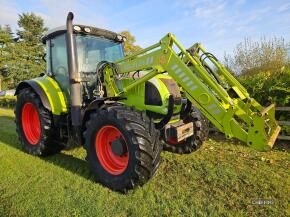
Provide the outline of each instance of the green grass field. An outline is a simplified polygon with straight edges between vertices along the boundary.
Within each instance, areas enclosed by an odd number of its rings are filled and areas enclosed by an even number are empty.
[[[286,149],[286,144],[280,144],[273,150],[269,152],[257,152],[236,142],[231,142],[216,138],[208,140],[201,149],[194,153],[187,155],[177,155],[166,152],[162,153],[163,161],[156,175],[147,184],[124,195],[112,191],[95,182],[84,159],[85,151],[80,147],[65,151],[53,156],[42,158],[31,156],[22,152],[15,131],[14,119],[12,110],[0,109],[0,216],[125,216],[275,216],[289,216],[289,188],[290,184],[289,167],[289,153]],[[273,205],[252,205],[252,199],[269,199],[273,200]]]

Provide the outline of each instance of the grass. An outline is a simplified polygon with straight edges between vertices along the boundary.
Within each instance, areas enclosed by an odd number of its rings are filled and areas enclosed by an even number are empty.
[[[34,157],[22,152],[15,131],[13,112],[7,109],[0,109],[0,216],[116,216],[276,216],[289,216],[289,151],[281,144],[270,152],[258,152],[236,142],[216,138],[208,140],[200,150],[188,155],[177,155],[166,152],[162,153],[163,161],[156,175],[144,186],[131,191],[126,196],[112,191],[95,182],[84,159],[85,151],[80,147],[64,151],[56,155],[44,158]],[[258,199],[271,199],[275,204],[262,206],[252,204],[251,200]]]

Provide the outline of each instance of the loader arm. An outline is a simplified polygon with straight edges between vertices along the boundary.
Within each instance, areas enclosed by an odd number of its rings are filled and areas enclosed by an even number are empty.
[[[275,119],[275,110],[274,105],[264,108],[255,100],[249,96],[247,91],[234,77],[213,55],[209,53],[199,44],[195,44],[187,50],[180,44],[172,34],[168,34],[160,40],[160,42],[115,62],[118,67],[118,74],[124,74],[136,71],[149,71],[146,75],[125,87],[119,88],[116,83],[116,79],[111,79],[114,75],[112,68],[108,67],[105,71],[105,82],[110,96],[120,96],[132,88],[152,78],[158,74],[167,72],[178,84],[183,90],[185,95],[219,130],[225,134],[227,138],[236,138],[246,143],[250,146],[258,150],[269,150],[273,145],[279,133],[280,129]],[[211,68],[209,63],[215,66],[215,69]],[[179,52],[174,51],[178,48]],[[204,62],[206,58],[208,62]]]

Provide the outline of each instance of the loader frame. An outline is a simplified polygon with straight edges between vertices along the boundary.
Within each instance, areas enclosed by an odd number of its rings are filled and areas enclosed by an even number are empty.
[[[275,120],[275,109],[273,104],[264,108],[254,99],[250,97],[248,92],[238,81],[213,55],[209,53],[199,44],[195,44],[187,50],[182,46],[172,34],[167,34],[158,43],[115,62],[119,74],[124,74],[136,71],[148,71],[145,75],[126,86],[119,88],[114,77],[114,69],[108,65],[104,70],[105,86],[109,97],[122,97],[133,88],[145,82],[159,74],[167,73],[178,83],[185,95],[219,130],[225,134],[227,138],[236,138],[246,143],[250,146],[261,151],[269,150],[273,145],[280,131],[280,127]],[[206,58],[217,68],[206,70],[211,66],[203,61],[202,57]],[[229,91],[232,92],[234,96],[230,96]],[[176,48],[181,52],[175,52]],[[222,81],[227,85],[222,85]]]

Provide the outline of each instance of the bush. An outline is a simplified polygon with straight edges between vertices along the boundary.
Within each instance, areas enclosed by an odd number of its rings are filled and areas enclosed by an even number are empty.
[[[269,71],[273,72],[280,71],[281,67],[289,65],[289,55],[288,50],[290,46],[290,42],[286,42],[283,38],[275,38],[277,37],[266,39],[265,37],[258,41],[253,41],[249,38],[245,38],[244,42],[239,43],[234,50],[232,56],[225,54],[225,65],[237,74],[244,75],[254,75],[258,72],[263,71]]]
[[[245,38],[244,42],[239,43],[234,50],[232,56],[225,54],[224,61],[226,66],[231,72],[235,72],[235,74],[239,75],[239,80],[248,91],[251,97],[257,100],[261,105],[265,106],[271,103],[275,103],[278,106],[285,107],[290,105],[290,59],[289,54],[290,42],[286,41],[282,38],[275,38],[277,37],[266,39],[265,37],[256,43],[249,38]],[[290,120],[290,112],[276,111],[276,120]],[[286,134],[290,135],[290,126],[283,126],[282,129]]]
[[[0,107],[14,108],[13,107],[15,106],[16,98],[15,96],[1,96],[0,99]]]
[[[245,76],[239,77],[240,82],[242,83],[249,92],[251,96],[259,102],[264,105],[270,102],[274,103],[278,106],[290,106],[290,69],[284,69],[280,72],[274,73],[269,71],[265,72],[259,72],[254,75],[249,76]]]
[[[256,74],[249,76],[243,76],[238,78],[242,84],[249,92],[251,97],[255,99],[264,106],[270,103],[270,102],[282,107],[290,106],[290,68],[283,68],[280,72],[274,73],[269,71],[267,72],[257,72]],[[276,111],[276,120],[290,120],[290,112]],[[283,126],[282,129],[283,133],[290,135],[290,126]]]

